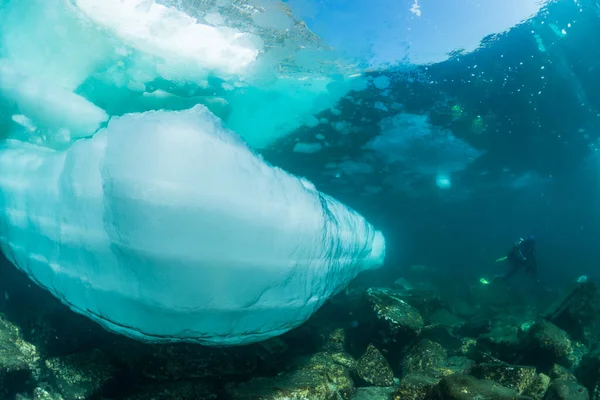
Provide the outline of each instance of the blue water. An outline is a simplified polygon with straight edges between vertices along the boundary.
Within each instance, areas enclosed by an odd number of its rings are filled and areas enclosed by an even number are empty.
[[[161,385],[186,382],[217,393],[257,376],[271,378],[295,370],[298,356],[319,352],[337,328],[349,338],[345,350],[358,359],[372,342],[381,347],[399,380],[397,347],[414,343],[397,343],[376,331],[377,317],[365,317],[367,288],[394,286],[410,293],[417,288],[444,299],[444,310],[478,326],[482,319],[521,330],[571,282],[588,283],[600,280],[600,46],[600,7],[596,0],[379,0],[202,1],[155,1],[172,9],[154,21],[148,15],[155,2],[40,1],[0,0],[0,244],[4,252],[0,264],[0,318],[22,329],[19,338],[32,343],[42,359],[85,355],[97,347],[116,370],[117,383],[82,398],[123,398],[155,384],[177,399],[176,391]],[[507,271],[501,260],[518,238],[530,235],[537,237],[538,283],[522,274],[488,292],[480,279]],[[37,375],[10,392],[29,394],[47,383]],[[142,344],[138,340],[195,342],[175,345]],[[51,381],[49,392],[65,391]],[[218,346],[252,344],[230,350]]]
[[[403,267],[413,264],[435,265],[450,275],[469,280],[494,266],[493,260],[506,252],[513,240],[530,233],[537,235],[542,279],[552,285],[583,274],[597,275],[599,215],[597,147],[600,117],[599,79],[597,71],[600,60],[598,49],[587,44],[598,34],[598,8],[594,2],[558,2],[547,4],[534,16],[506,31],[487,36],[472,53],[456,52],[447,61],[425,65],[397,67],[371,73],[374,78],[381,75],[393,78],[387,90],[372,89],[353,95],[365,101],[358,107],[355,101],[342,101],[343,110],[340,119],[349,119],[357,131],[350,137],[338,137],[326,126],[323,135],[331,135],[335,145],[316,156],[290,153],[286,144],[273,151],[273,159],[287,168],[305,175],[326,190],[366,213],[376,223],[381,224],[392,242],[386,276],[401,276]],[[422,174],[421,163],[437,164],[444,171],[445,158],[452,158],[452,146],[448,145],[444,153],[425,148],[409,162],[390,162],[390,157],[382,157],[360,149],[383,130],[380,122],[399,111],[428,117],[432,125],[422,129],[445,130],[484,154],[451,174],[451,188],[445,189],[436,184],[440,174]],[[328,173],[328,165],[348,160],[375,163],[372,173]],[[377,187],[376,194],[365,191],[366,186]]]

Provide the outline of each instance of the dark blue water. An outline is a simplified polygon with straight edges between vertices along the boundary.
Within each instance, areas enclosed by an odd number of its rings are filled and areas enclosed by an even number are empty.
[[[537,235],[542,279],[551,285],[584,274],[597,276],[600,253],[597,242],[600,226],[599,169],[596,146],[600,132],[600,49],[590,45],[600,33],[600,17],[596,1],[568,2],[549,3],[537,16],[503,33],[485,38],[477,51],[463,55],[459,50],[447,61],[438,64],[381,71],[381,75],[392,76],[391,86],[384,94],[378,89],[354,94],[340,104],[341,119],[350,121],[356,128],[352,136],[338,140],[325,127],[320,133],[331,136],[336,145],[316,156],[289,152],[294,142],[289,139],[287,151],[284,143],[268,156],[275,162],[316,182],[319,188],[357,208],[385,230],[390,246],[385,276],[402,276],[404,268],[412,264],[425,264],[436,267],[443,273],[469,280],[496,267],[493,260],[505,253],[513,241],[524,235]],[[397,113],[392,106],[399,103],[403,113],[428,116],[434,128],[447,130],[484,154],[462,170],[453,174],[450,190],[441,190],[430,176],[418,176],[415,171],[422,158],[403,165],[390,165],[376,156],[369,161],[376,166],[371,174],[344,174],[340,177],[324,174],[327,164],[367,158],[362,147],[381,131],[380,121]],[[364,186],[380,186],[381,192],[375,195],[364,195]],[[391,179],[410,181],[407,186],[400,189],[389,184]],[[568,34],[561,34],[558,26],[570,26]],[[314,134],[312,130],[298,133],[300,138]],[[387,112],[375,107],[378,102],[388,108]]]

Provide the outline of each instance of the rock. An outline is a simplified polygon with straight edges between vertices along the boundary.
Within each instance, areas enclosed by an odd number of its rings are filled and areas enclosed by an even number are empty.
[[[537,317],[537,308],[520,305],[517,309],[508,309],[499,315],[495,317],[492,323],[492,329],[503,327],[510,327],[517,330],[519,338],[523,337],[524,335],[536,321]]]
[[[373,345],[369,345],[365,353],[357,362],[356,370],[359,377],[370,385],[386,387],[392,386],[394,382],[393,372],[384,356]]]
[[[403,375],[406,375],[412,373],[423,373],[427,375],[438,376],[440,375],[442,370],[446,367],[447,358],[447,354],[444,348],[439,344],[426,339],[422,339],[412,348],[411,348],[402,361],[401,366]]]
[[[488,363],[480,364],[474,367],[471,372],[472,375],[477,378],[495,381],[503,386],[513,389],[519,394],[523,394],[525,390],[533,384],[537,377],[536,371],[535,367],[519,366],[514,366],[501,362],[497,362],[493,363]]]
[[[242,383],[231,383],[226,386],[226,392],[232,400],[254,400],[258,399],[265,400],[306,399],[316,400],[349,399],[355,390],[347,368],[337,363],[326,353],[318,353],[299,362],[294,369],[275,377],[258,377]]]
[[[534,324],[535,324],[535,321],[531,320],[530,320],[523,323],[518,326],[518,336],[519,338],[523,338]]]
[[[348,370],[352,372],[356,372],[357,366],[357,362],[353,357],[346,353],[328,353],[329,357],[336,363],[345,367],[349,369]]]
[[[16,268],[0,255],[0,292],[5,296],[0,296],[6,303],[5,313],[9,320],[20,327],[22,338],[36,347],[39,353],[47,357],[53,357],[70,354],[90,351],[95,348],[110,345],[114,337],[98,324],[85,316],[75,313],[48,291],[33,283],[29,277],[22,271]]]
[[[286,359],[283,355],[288,351],[287,345],[279,337],[256,344],[242,347],[218,348],[213,348],[187,343],[163,344],[150,344],[131,341],[125,341],[118,347],[110,349],[112,356],[128,366],[132,373],[139,375],[143,378],[161,381],[167,381],[183,379],[198,379],[214,377],[241,376],[262,373],[272,373],[280,370]]]
[[[497,326],[489,332],[482,335],[477,339],[477,347],[478,351],[488,351],[495,357],[501,360],[510,362],[515,359],[519,348],[520,341],[518,335],[519,331],[517,327],[509,326]]]
[[[40,352],[49,357],[55,357],[92,351],[96,348],[108,348],[112,346],[115,338],[95,322],[82,315],[76,314],[62,304],[51,306],[46,306],[38,311],[37,318],[26,322],[28,327],[27,336],[32,343],[36,345]],[[57,300],[51,299],[52,304]]]
[[[403,375],[416,374],[439,379],[444,376],[455,374],[468,374],[475,363],[471,360],[462,356],[448,357],[444,348],[439,344],[426,339],[422,339],[408,351],[401,363],[401,367]]]
[[[18,327],[7,320],[2,316],[0,316],[0,398],[6,398],[3,396],[14,396],[17,392],[26,391],[29,387],[29,382],[31,378],[37,377],[39,370],[39,357],[36,347],[22,339],[21,333]]]
[[[111,379],[114,373],[114,368],[110,365],[102,352],[96,350],[88,353],[80,353],[62,357],[57,357],[45,360],[45,365],[48,369],[51,381],[66,400],[70,400],[87,399],[94,395],[101,393],[102,389]]]
[[[468,375],[451,375],[443,378],[432,392],[431,399],[448,400],[530,400],[532,399],[526,396],[522,396],[512,389],[502,386],[495,382],[488,380],[481,380]]]
[[[394,290],[394,295],[417,309],[424,318],[425,320],[429,320],[439,311],[448,309],[447,305],[438,297],[434,291],[425,289],[419,289],[410,291],[400,290]]]
[[[600,399],[600,386],[595,386],[597,387],[594,387],[592,392],[591,393],[591,399],[595,400]],[[588,392],[589,394],[589,391]]]
[[[441,325],[428,325],[422,329],[420,337],[422,339],[428,339],[441,345],[449,354],[456,355],[463,355],[462,351],[463,341],[462,339],[452,333],[452,329],[450,327]]]
[[[428,325],[436,325],[446,327],[453,329],[462,326],[465,322],[465,320],[451,313],[445,309],[437,309],[427,320]]]
[[[62,396],[58,394],[54,394],[49,391],[45,389],[40,387],[36,387],[33,392],[33,399],[36,400],[64,400]]]
[[[211,384],[200,381],[184,381],[182,382],[159,383],[142,386],[135,388],[134,393],[126,398],[128,400],[178,400],[183,399],[206,400],[219,400],[218,392]]]
[[[543,313],[543,317],[566,331],[576,340],[582,341],[587,343],[591,332],[587,333],[589,326],[598,320],[598,307],[600,294],[598,292],[596,284],[590,280],[582,283],[574,283],[569,290],[554,303]]]
[[[513,366],[497,360],[484,364],[480,364],[472,370],[472,374],[479,378],[484,378],[492,380],[504,386],[514,390],[521,395],[529,397],[535,400],[541,400],[544,396],[547,390],[551,380],[546,374],[536,374],[536,367],[526,366]]]
[[[528,331],[521,344],[521,356],[516,361],[517,363],[530,364],[543,369],[549,369],[555,362],[568,368],[575,366],[579,361],[584,351],[583,346],[578,343],[572,343],[567,333],[551,323],[542,320],[535,323]]]
[[[367,299],[377,317],[387,328],[392,337],[400,335],[405,335],[411,337],[416,337],[424,326],[424,322],[418,310],[402,299],[400,295],[389,289],[371,288],[366,291]]]
[[[475,339],[469,338],[463,338],[461,341],[461,346],[458,352],[458,355],[467,356],[471,356],[471,358],[473,358],[477,351],[477,343]]]
[[[581,343],[576,341],[572,341],[572,350],[571,356],[569,360],[571,363],[570,369],[576,369],[585,355],[588,354],[589,351],[586,346]]]
[[[490,317],[477,315],[469,319],[462,325],[454,330],[454,333],[460,337],[478,337],[486,333],[490,332],[492,328]]]
[[[416,339],[424,326],[424,321],[419,311],[403,298],[404,294],[397,290],[381,288],[370,288],[362,292],[362,302],[356,305],[346,329],[346,350],[352,354],[361,354],[369,344],[374,344],[387,355],[389,362],[393,365],[397,365],[399,358],[405,352],[405,347],[411,345]]]
[[[449,357],[444,369],[441,371],[444,376],[448,375],[457,374],[470,374],[471,370],[475,366],[475,362],[467,357],[459,356]]]
[[[345,331],[342,329],[335,329],[329,336],[324,347],[324,351],[332,353],[345,353],[345,342],[346,340],[345,335]]]
[[[587,389],[583,386],[574,381],[566,379],[557,379],[552,382],[543,400],[589,400],[589,394]]]
[[[549,375],[552,380],[561,379],[568,379],[576,381],[577,380],[573,374],[566,368],[558,364],[553,364],[550,370],[549,371]]]
[[[341,323],[333,323],[331,313],[331,305],[327,303],[303,324],[289,331],[278,337],[267,340],[269,342],[273,339],[277,339],[280,349],[285,351],[285,355],[274,353],[274,357],[265,360],[267,364],[278,364],[282,361],[291,359],[308,354],[313,354],[322,351],[328,340],[336,329],[340,327]],[[249,346],[260,353],[262,350],[254,344]],[[260,374],[270,371],[263,371],[257,370],[252,372]],[[246,358],[252,358],[251,352],[247,352]],[[277,369],[281,369],[280,365],[269,372],[273,372]],[[261,355],[257,361],[257,365],[261,363]],[[256,365],[257,369],[260,366]],[[237,373],[234,375],[241,375]]]
[[[355,393],[351,398],[351,400],[392,400],[392,394],[396,388],[392,387],[362,387],[357,389]]]
[[[533,382],[524,390],[522,394],[530,397],[534,400],[542,400],[547,392],[551,381],[550,377],[544,374],[537,374]]]
[[[430,396],[432,391],[439,381],[440,379],[417,373],[412,373],[405,376],[400,380],[400,384],[393,394],[392,399],[395,400],[417,400],[426,399]]]
[[[575,372],[577,379],[583,385],[592,393],[600,386],[600,349],[595,349],[594,351],[584,356],[581,362]],[[571,375],[572,380],[576,379]],[[565,378],[569,378],[568,374]]]

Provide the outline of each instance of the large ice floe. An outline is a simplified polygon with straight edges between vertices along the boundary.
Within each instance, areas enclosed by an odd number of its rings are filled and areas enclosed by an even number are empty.
[[[143,0],[0,0],[0,244],[5,257],[74,310],[87,316],[113,331],[145,341],[188,341],[211,345],[237,345],[255,342],[279,335],[303,323],[331,296],[344,288],[359,272],[381,266],[385,256],[385,237],[358,213],[319,191],[309,182],[268,164],[253,149],[267,146],[327,108],[362,81],[331,57],[331,52],[277,1],[202,2],[203,8],[188,9]]]

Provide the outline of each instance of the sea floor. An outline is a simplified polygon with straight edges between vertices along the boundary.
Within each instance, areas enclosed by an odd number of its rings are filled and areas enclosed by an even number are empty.
[[[153,345],[141,343],[107,332],[91,321],[70,311],[49,294],[36,286],[4,260],[0,266],[0,337],[0,399],[146,399],[317,400],[518,399],[600,399],[600,362],[598,310],[600,306],[600,292],[592,281],[569,283],[545,302],[526,303],[507,287],[467,286],[462,296],[450,295],[442,296],[433,283],[427,287],[407,288],[405,279],[388,287],[354,287],[335,297],[304,325],[280,337],[250,346],[227,348],[210,348],[188,344]]]

